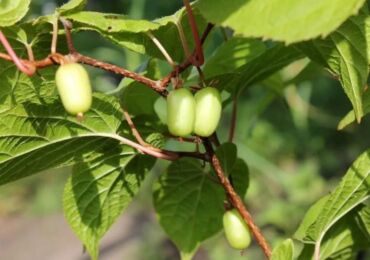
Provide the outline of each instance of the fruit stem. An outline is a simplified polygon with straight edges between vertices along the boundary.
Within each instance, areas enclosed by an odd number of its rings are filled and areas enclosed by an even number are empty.
[[[81,113],[77,113],[76,118],[78,122],[82,122],[84,119],[84,114],[80,112]]]

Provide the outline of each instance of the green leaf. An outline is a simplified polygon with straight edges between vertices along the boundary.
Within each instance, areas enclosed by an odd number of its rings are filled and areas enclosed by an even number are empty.
[[[272,253],[271,260],[293,260],[294,252],[294,245],[292,240],[291,239],[287,239],[279,244],[273,249]]]
[[[24,17],[28,11],[30,3],[30,0],[2,0],[0,3],[0,28],[3,27],[10,26],[14,24]]]
[[[99,241],[115,221],[121,213],[129,204],[138,191],[141,184],[145,177],[146,173],[150,170],[154,163],[154,158],[141,155],[136,157],[132,150],[125,147],[120,147],[120,151],[115,150],[109,151],[101,156],[90,162],[77,164],[73,167],[73,172],[66,184],[63,197],[63,205],[65,215],[69,224],[87,249],[92,259],[98,259],[98,251]]]
[[[148,115],[155,114],[154,105],[159,96],[157,92],[149,88],[145,85],[141,84],[137,82],[133,82],[123,90],[122,102],[123,106],[129,113],[133,115],[148,114]]]
[[[246,63],[232,72],[219,75],[207,78],[207,82],[214,86],[227,91],[236,95],[240,94],[244,89],[265,79],[289,64],[294,61],[303,57],[303,54],[293,46],[285,46],[281,44],[275,44],[256,55],[246,59]]]
[[[327,201],[329,197],[329,195],[327,195],[323,197],[313,205],[310,207],[303,219],[299,227],[295,233],[294,238],[302,241],[303,242],[312,243],[311,239],[307,239],[306,240],[307,232],[310,227],[316,220],[318,218],[320,213]]]
[[[119,144],[119,139],[116,132],[121,123],[121,114],[118,102],[113,98],[95,94],[92,109],[86,113],[84,121],[80,122],[74,117],[67,115],[59,101],[57,100],[47,104],[40,104],[29,102],[25,102],[7,111],[0,114],[0,185],[31,175],[46,169],[71,165],[77,162],[90,160],[104,152],[107,146],[113,146]]]
[[[256,58],[258,56],[265,52],[267,48],[263,42],[259,40],[237,37],[233,37],[220,46],[215,52],[207,61],[204,67],[203,73],[208,77],[211,77],[228,73],[232,73],[237,69]]]
[[[166,140],[163,134],[159,133],[150,133],[145,139],[146,142],[154,147],[161,149],[163,149],[165,145]]]
[[[342,130],[346,127],[353,123],[356,119],[355,114],[353,110],[351,110],[339,123],[337,128],[339,129],[337,130]],[[363,107],[364,115],[369,114],[370,112],[370,91],[368,90],[364,93],[363,98]]]
[[[297,45],[308,57],[329,69],[331,73],[338,77],[346,94],[350,100],[354,109],[357,120],[360,121],[364,113],[363,109],[362,98],[363,92],[367,81],[369,60],[368,56],[366,20],[368,13],[361,13],[360,15],[352,17],[341,26],[334,32],[324,39],[319,39]]]
[[[360,227],[357,223],[357,219],[360,212],[364,209],[363,205],[360,205],[347,214],[336,223],[330,228],[321,244],[320,251],[320,259],[351,259],[359,250],[368,248],[370,245],[370,240],[365,236]],[[311,244],[306,244],[303,249],[298,259],[311,259],[314,253],[314,246]]]
[[[308,213],[309,217],[306,217],[296,236],[301,239],[310,243],[315,243],[317,249],[319,249],[322,242],[330,228],[342,218],[346,214],[370,197],[370,192],[369,188],[370,182],[370,151],[366,151],[356,160],[350,168],[337,188],[329,195],[318,203],[314,205],[312,209]]]
[[[38,70],[38,73],[30,77],[20,72],[12,62],[6,60],[0,59],[0,112],[5,111],[15,106],[24,102],[29,102],[41,104],[46,104],[51,102],[57,97],[57,93],[55,90],[55,85],[54,81],[56,66],[52,66]],[[49,27],[43,26],[34,26],[30,23],[29,23],[8,27],[3,30],[13,48],[19,57],[24,58],[28,58],[25,46],[26,43],[32,47],[36,59],[44,59],[50,52],[50,46],[51,40]],[[59,44],[61,52],[65,49],[63,44]],[[61,42],[65,41],[65,37],[59,37]],[[2,45],[0,45],[0,52],[4,52]]]
[[[88,0],[71,0],[58,8],[57,9],[57,10],[60,14],[65,15],[69,13],[71,13],[83,10],[85,8],[87,1]]]
[[[231,174],[235,164],[237,157],[237,148],[235,144],[231,143],[224,143],[219,147],[217,148],[216,152],[215,152],[218,159],[220,160],[222,168],[223,169],[226,176],[228,176]]]
[[[237,158],[235,162],[234,166],[231,172],[230,179],[235,190],[242,199],[243,199],[246,193],[249,186],[249,170],[247,165],[244,161],[243,159]]]
[[[160,96],[157,92],[147,86],[135,81],[134,81],[129,84],[123,88],[121,96],[121,101],[122,105],[128,113],[135,116],[144,114],[149,115],[155,114],[154,105],[156,101]],[[156,79],[160,77],[160,74],[157,61],[153,59],[147,62],[141,69],[143,70],[141,74],[147,77],[152,79]],[[123,79],[120,84],[124,84],[125,79]]]
[[[155,186],[154,197],[154,205],[159,218],[160,223],[168,235],[172,239],[183,254],[188,254],[194,251],[202,241],[216,234],[222,227],[222,217],[224,210],[223,205],[223,201],[225,197],[223,190],[217,183],[212,180],[212,176],[203,169],[197,160],[189,159],[180,159],[170,165],[168,169],[159,179]]]
[[[365,237],[366,237],[369,242],[370,240],[370,208],[369,206],[365,206],[358,212],[357,223]]]
[[[316,38],[320,36],[326,36],[337,28],[352,15],[357,13],[366,0],[323,0],[319,2],[315,0],[298,1],[290,0],[251,0],[247,1],[243,0],[226,1],[200,0],[197,6],[206,19],[212,22],[223,26],[232,28],[236,34],[240,34],[247,37],[261,37],[265,39],[272,39],[289,43]]]
[[[94,30],[105,38],[122,47],[140,53],[146,54],[153,57],[164,59],[163,55],[158,49],[151,39],[148,34],[150,32],[155,36],[171,56],[174,60],[179,62],[183,60],[185,56],[180,39],[176,23],[181,23],[188,44],[191,51],[194,47],[194,43],[190,26],[188,22],[187,16],[184,7],[173,15],[164,17],[153,21],[141,20],[136,20],[130,19],[122,15],[112,14],[106,14],[88,11],[84,12],[79,12],[65,16],[74,22],[74,27],[78,30]],[[204,19],[200,14],[198,10],[194,9],[194,16],[200,32],[204,30],[206,23]]]
[[[242,198],[245,196],[247,189],[249,185],[249,170],[247,165],[243,159],[237,158],[237,148],[235,144],[227,142],[218,147],[215,153],[221,163],[222,168],[225,174],[229,179],[236,191]]]

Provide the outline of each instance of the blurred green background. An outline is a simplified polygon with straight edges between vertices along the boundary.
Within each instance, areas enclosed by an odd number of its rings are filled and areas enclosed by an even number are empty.
[[[305,80],[286,82],[294,76],[298,68],[307,64],[308,60],[302,60],[289,66],[267,80],[246,90],[238,101],[237,127],[235,141],[238,147],[238,154],[249,164],[251,184],[245,200],[254,217],[268,239],[274,244],[293,234],[309,206],[336,185],[349,166],[360,153],[370,146],[370,119],[365,117],[361,125],[354,125],[343,131],[336,130],[339,120],[351,109],[350,104],[338,82],[318,67],[312,64],[308,65],[313,72]],[[82,247],[63,219],[62,212],[61,199],[64,183],[69,174],[69,169],[61,169],[42,173],[2,187],[0,191],[0,225],[5,228],[0,229],[0,259],[89,259],[82,251]],[[102,243],[101,259],[113,260],[118,259],[179,259],[178,254],[157,223],[151,201],[151,183],[163,170],[167,163],[157,163],[138,196]],[[152,19],[171,14],[182,6],[182,1],[164,0],[151,1],[141,0],[113,0],[107,1],[89,0],[88,10],[126,14],[133,18]],[[78,50],[93,57],[134,70],[145,60],[143,56],[114,46],[94,33],[84,32],[73,36]],[[241,259],[240,252],[230,249],[221,234],[205,243],[196,256],[196,259],[228,260]],[[95,69],[89,69],[96,91],[111,91],[121,82],[119,78]],[[65,1],[41,0],[32,0],[32,8],[29,14],[29,18],[51,13]],[[231,107],[226,107],[222,121],[218,132],[221,140],[226,142],[231,114]],[[222,41],[221,31],[215,30],[206,44],[206,53],[208,57]],[[244,253],[246,259],[263,259],[258,246],[254,245]],[[164,62],[160,64],[164,71],[170,69]]]

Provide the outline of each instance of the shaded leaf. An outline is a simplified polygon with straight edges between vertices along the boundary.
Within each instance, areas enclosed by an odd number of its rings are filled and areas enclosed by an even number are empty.
[[[232,72],[222,74],[207,78],[207,82],[218,88],[223,89],[235,95],[240,94],[244,89],[265,79],[289,64],[294,61],[303,57],[302,53],[292,46],[285,46],[281,44],[276,44],[266,49],[250,59],[248,58],[246,63]]]
[[[235,162],[234,166],[231,172],[230,178],[233,186],[235,190],[239,195],[242,199],[243,199],[246,194],[247,190],[249,186],[249,170],[247,165],[244,161],[243,159],[237,158]]]
[[[370,207],[368,206],[364,206],[358,213],[357,219],[357,223],[365,237],[369,242],[370,240]]]
[[[66,184],[63,197],[63,205],[65,215],[69,224],[87,249],[92,259],[98,259],[98,249],[99,241],[115,221],[121,213],[129,204],[137,192],[146,174],[154,164],[155,159],[147,156],[135,156],[131,149],[121,147],[119,152],[115,151],[110,151],[102,156],[88,163],[76,164],[73,168],[73,172]]]
[[[180,159],[170,165],[168,169],[159,179],[155,186],[154,197],[154,205],[159,218],[160,223],[168,235],[172,239],[183,254],[189,254],[195,250],[201,242],[220,231],[222,227],[222,217],[224,210],[223,205],[224,195],[223,191],[219,185],[211,179],[211,175],[205,172],[198,161],[191,159]]]
[[[337,130],[341,130],[353,123],[356,120],[355,113],[352,109],[347,115],[345,115],[339,123],[337,128],[339,129]],[[363,98],[363,107],[364,115],[365,115],[370,113],[370,91],[368,90],[364,93]]]
[[[125,110],[129,113],[134,116],[143,114],[150,115],[155,114],[154,105],[156,101],[160,96],[157,92],[147,86],[135,81],[134,81],[123,87],[121,97],[121,103]],[[141,66],[141,74],[147,77],[152,79],[156,79],[160,77],[159,69],[156,60],[152,59],[145,63],[144,66]],[[123,79],[120,84],[120,85],[125,83],[125,79]]]
[[[273,249],[272,253],[271,260],[293,260],[294,252],[294,245],[292,240],[291,239],[287,239],[279,244]]]
[[[215,152],[218,159],[220,160],[222,168],[223,169],[226,176],[229,176],[232,172],[232,168],[233,170],[237,157],[237,148],[235,144],[231,143],[224,143],[219,147],[217,148],[216,152]]]
[[[258,56],[262,54],[267,48],[263,42],[258,40],[246,38],[238,37],[234,37],[229,40],[216,49],[215,53],[208,59],[205,65],[203,70],[204,74],[208,77],[229,73],[233,73],[237,69],[256,58]]]

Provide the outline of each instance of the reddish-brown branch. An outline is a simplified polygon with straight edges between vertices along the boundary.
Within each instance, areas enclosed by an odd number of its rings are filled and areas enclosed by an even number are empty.
[[[150,79],[146,77],[118,66],[109,63],[103,62],[87,56],[82,55],[79,53],[72,53],[74,54],[64,56],[66,57],[73,58],[77,62],[83,63],[95,67],[100,68],[107,71],[126,77],[131,78],[138,82],[142,83],[150,87],[162,95],[166,95],[167,91],[161,87],[159,82]],[[40,69],[59,63],[61,59],[56,60],[51,57],[57,55],[62,56],[58,53],[51,56],[49,56],[41,60],[37,60],[33,62],[26,60],[21,60],[21,62],[25,64],[34,66],[35,68]],[[0,58],[7,60],[12,61],[11,56],[0,52]]]
[[[233,101],[232,102],[232,109],[231,122],[229,132],[229,139],[228,137],[229,142],[233,142],[234,137],[235,133],[236,124],[237,110],[237,97],[234,97]]]
[[[74,53],[73,56],[75,57],[78,62],[93,66],[99,68],[104,69],[104,70],[130,78],[134,79],[136,81],[144,84],[150,87],[161,94],[165,94],[166,90],[161,87],[158,81],[155,81],[146,77],[131,71],[115,65],[99,61],[93,58],[79,54],[80,53]]]
[[[192,64],[197,67],[201,66],[204,62],[204,58],[201,39],[200,41],[197,25],[195,19],[193,15],[192,9],[190,5],[189,0],[183,0],[184,5],[187,11],[188,16],[188,20],[190,25],[194,40],[195,46],[195,52],[196,54],[191,57],[190,56],[191,62]]]
[[[209,156],[213,167],[221,184],[223,187],[231,203],[235,209],[237,209],[240,214],[248,225],[249,228],[257,242],[259,244],[268,260],[271,256],[271,250],[269,245],[259,229],[255,224],[252,217],[246,208],[242,200],[236,192],[232,186],[228,178],[225,176],[219,160],[215,154],[213,148],[209,139],[205,138],[203,141],[204,145]]]

